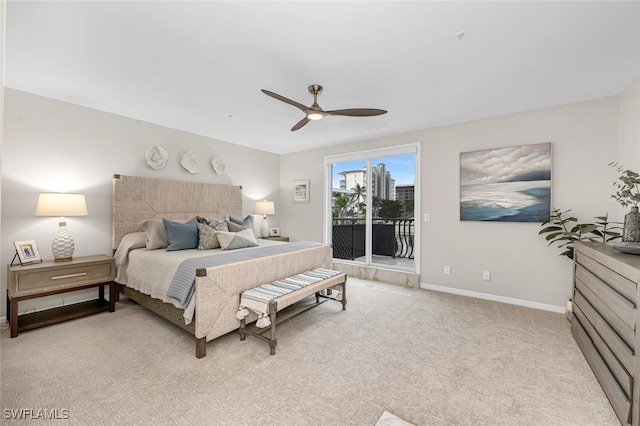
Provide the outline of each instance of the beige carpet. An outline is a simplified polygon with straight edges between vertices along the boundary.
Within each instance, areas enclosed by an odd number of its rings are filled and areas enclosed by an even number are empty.
[[[617,418],[571,336],[565,316],[504,304],[349,278],[349,305],[343,313],[338,303],[326,303],[279,328],[277,354],[269,357],[268,344],[250,336],[242,343],[235,332],[208,344],[206,358],[195,359],[193,340],[185,332],[129,301],[118,302],[116,313],[105,313],[24,333],[11,340],[6,329],[1,332],[1,404],[4,422],[5,409],[68,410],[69,420],[50,422],[57,424],[107,425],[118,424],[324,425],[375,425],[385,410],[414,425],[618,425]]]

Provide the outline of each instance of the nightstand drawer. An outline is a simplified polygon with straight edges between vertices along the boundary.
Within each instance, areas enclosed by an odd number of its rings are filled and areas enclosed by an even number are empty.
[[[67,284],[76,284],[82,282],[101,282],[111,280],[111,264],[98,264],[92,265],[71,266],[67,268],[58,268],[51,270],[41,270],[17,275],[17,291],[22,291],[45,287],[60,286]]]

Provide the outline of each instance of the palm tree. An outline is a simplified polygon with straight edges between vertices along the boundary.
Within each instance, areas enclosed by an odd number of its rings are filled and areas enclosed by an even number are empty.
[[[334,198],[333,213],[334,218],[346,217],[350,202],[350,198],[346,195],[342,193],[334,192],[333,195]]]
[[[361,186],[359,183],[355,183],[355,186],[352,188],[353,192],[352,196],[352,201],[355,205],[358,215],[359,215],[362,207],[366,205],[366,187]]]

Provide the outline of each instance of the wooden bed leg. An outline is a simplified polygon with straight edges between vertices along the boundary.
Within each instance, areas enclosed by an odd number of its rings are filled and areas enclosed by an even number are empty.
[[[239,327],[240,339],[242,341],[244,341],[246,337],[245,330],[245,319],[243,318],[240,322],[240,329]]]
[[[203,338],[196,339],[196,357],[198,358],[202,358],[206,356],[206,337],[201,337]]]
[[[269,308],[271,325],[269,342],[270,348],[270,355],[275,355],[276,351],[275,350],[277,344],[276,333],[276,321],[277,303],[272,299],[269,303]]]

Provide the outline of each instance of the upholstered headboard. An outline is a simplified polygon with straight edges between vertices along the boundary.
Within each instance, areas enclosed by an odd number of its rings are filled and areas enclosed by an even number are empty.
[[[219,218],[229,215],[241,218],[242,212],[242,187],[238,186],[162,179],[114,175],[113,180],[112,223],[112,249],[117,248],[123,236],[132,232],[142,231],[139,225],[141,221],[151,218],[160,218],[164,217],[176,220],[187,220],[197,215],[212,218]]]

